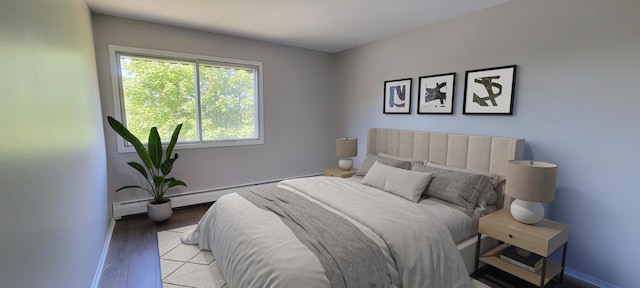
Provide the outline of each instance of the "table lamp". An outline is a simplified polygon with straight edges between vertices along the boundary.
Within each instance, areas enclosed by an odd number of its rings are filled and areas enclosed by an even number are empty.
[[[357,138],[353,137],[345,137],[343,138],[337,138],[335,143],[336,155],[340,159],[338,163],[339,168],[343,170],[350,170],[353,166],[353,160],[350,158],[357,156]]]
[[[544,218],[544,208],[540,202],[549,202],[553,201],[555,192],[557,171],[557,165],[545,162],[529,160],[510,160],[507,165],[507,172],[505,194],[515,199],[511,204],[510,209],[511,215],[517,220],[522,223],[529,224],[535,224]]]

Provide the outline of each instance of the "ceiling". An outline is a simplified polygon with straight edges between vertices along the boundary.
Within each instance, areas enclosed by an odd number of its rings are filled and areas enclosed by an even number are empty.
[[[140,20],[271,42],[281,44],[328,52],[337,52],[429,25],[451,18],[509,1],[507,0],[132,0],[86,0],[91,10],[96,13]]]

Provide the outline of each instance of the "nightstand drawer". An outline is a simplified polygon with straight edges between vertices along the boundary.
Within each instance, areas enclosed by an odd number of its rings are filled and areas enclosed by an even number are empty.
[[[568,226],[563,224],[545,219],[535,225],[524,224],[514,220],[506,208],[481,218],[480,217],[479,233],[485,234],[500,241],[514,245],[542,256],[547,256],[568,241]]]
[[[485,225],[481,225],[482,229],[478,229],[480,233],[488,235],[493,238],[503,242],[508,243],[543,256],[547,256],[546,252],[548,249],[548,244],[547,239],[538,237],[537,235],[533,235],[528,233],[507,228],[503,226]]]

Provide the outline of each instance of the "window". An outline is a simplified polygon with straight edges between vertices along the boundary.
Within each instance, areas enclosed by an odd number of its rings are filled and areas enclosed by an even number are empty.
[[[109,47],[111,60],[115,111],[115,118],[119,120],[144,143],[151,127],[157,127],[162,139],[168,142],[175,127],[179,124],[183,124],[177,148],[192,148],[263,144],[261,80],[262,63],[258,62],[238,60],[110,45]],[[130,143],[125,143],[118,135],[118,152],[130,152],[135,151]]]

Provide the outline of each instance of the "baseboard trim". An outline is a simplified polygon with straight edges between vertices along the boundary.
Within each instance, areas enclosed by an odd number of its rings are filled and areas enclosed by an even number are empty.
[[[565,268],[565,274],[582,281],[588,283],[597,287],[601,287],[622,288],[619,286],[617,286],[602,280],[593,277],[570,268],[566,267]]]
[[[320,174],[312,174],[310,175],[306,175],[288,178],[270,180],[231,186],[214,188],[195,191],[184,192],[180,194],[167,196],[172,199],[172,207],[174,208],[212,202],[227,194],[241,191],[249,187],[257,187],[274,185],[283,180],[315,176],[322,175]],[[121,219],[124,216],[145,213],[147,202],[151,200],[151,198],[144,198],[146,199],[133,200],[129,201],[113,202],[112,206],[113,218],[117,220]]]
[[[93,288],[98,288],[104,268],[104,264],[105,264],[114,228],[116,223],[114,219],[111,219],[111,222],[107,233],[102,252],[94,277],[93,282],[91,286]]]

